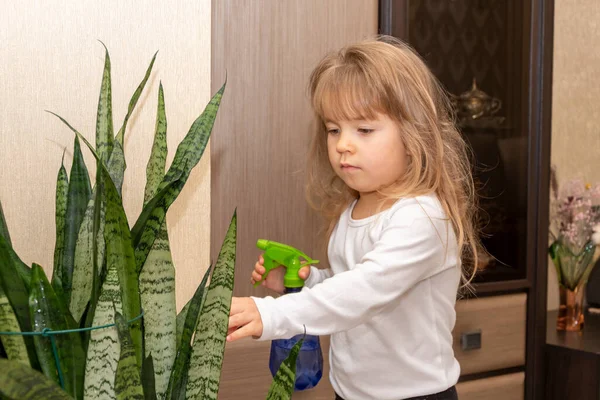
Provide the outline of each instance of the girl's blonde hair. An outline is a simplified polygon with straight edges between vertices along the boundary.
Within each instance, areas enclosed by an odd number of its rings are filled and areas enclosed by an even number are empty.
[[[470,149],[455,126],[448,97],[435,77],[419,56],[407,45],[393,37],[379,36],[346,47],[325,57],[312,72],[309,87],[312,105],[317,117],[318,126],[312,139],[309,161],[307,194],[309,203],[324,216],[327,222],[326,237],[330,236],[338,219],[350,202],[358,197],[358,193],[351,189],[334,173],[328,158],[325,120],[337,120],[374,119],[378,113],[387,115],[398,124],[410,160],[406,173],[395,185],[378,190],[385,200],[435,193],[452,224],[462,258],[462,281],[467,287],[476,273],[479,237],[476,227],[476,197],[471,170]]]

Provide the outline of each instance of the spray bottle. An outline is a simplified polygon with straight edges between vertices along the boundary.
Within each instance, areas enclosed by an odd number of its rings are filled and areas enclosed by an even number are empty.
[[[295,391],[299,391],[312,388],[318,383],[322,376],[323,368],[323,360],[319,337],[312,335],[297,335],[290,339],[280,339],[272,341],[269,365],[270,371],[274,377],[282,361],[286,359],[290,351],[300,338],[305,337],[297,359],[296,370]],[[256,246],[264,252],[263,256],[265,269],[264,280],[272,269],[282,266],[287,270],[284,276],[284,294],[300,292],[305,283],[298,275],[299,270],[304,266],[317,264],[319,260],[313,260],[299,250],[287,245],[277,242],[259,239]],[[305,259],[303,263],[299,258]],[[255,286],[261,283],[258,281]]]

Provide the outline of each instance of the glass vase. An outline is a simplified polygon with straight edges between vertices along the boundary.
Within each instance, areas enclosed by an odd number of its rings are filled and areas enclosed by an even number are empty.
[[[584,309],[583,304],[585,287],[588,278],[594,266],[592,262],[595,249],[595,244],[590,240],[583,247],[578,247],[565,241],[558,239],[550,247],[549,252],[557,273],[559,288],[559,294],[560,302],[557,320],[557,330],[576,331],[582,330],[584,325]]]

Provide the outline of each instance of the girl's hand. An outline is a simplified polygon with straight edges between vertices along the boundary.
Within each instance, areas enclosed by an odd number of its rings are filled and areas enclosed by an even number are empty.
[[[233,297],[231,305],[227,337],[227,341],[230,342],[249,336],[256,338],[258,338],[262,335],[263,327],[262,320],[259,312],[253,299],[247,297],[245,298],[239,298]]]
[[[264,258],[260,255],[251,276],[251,282],[253,285],[257,282],[261,281],[261,285],[270,289],[280,294],[284,292],[283,278],[285,274],[285,267],[280,266],[271,270],[267,276],[267,278],[263,280],[263,276],[265,273]],[[310,272],[310,267],[306,266],[299,270],[299,276],[304,280],[308,279]]]

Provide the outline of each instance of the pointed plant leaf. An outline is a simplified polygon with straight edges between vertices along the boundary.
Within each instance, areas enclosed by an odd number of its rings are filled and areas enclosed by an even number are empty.
[[[117,327],[120,346],[120,357],[118,363],[115,379],[115,392],[117,400],[127,400],[131,399],[138,400],[144,400],[144,392],[141,384],[140,371],[137,364],[135,348],[133,346],[127,322],[121,314],[115,311],[115,322]]]
[[[62,369],[65,391],[75,398],[80,398],[83,392],[83,351],[79,333],[61,333],[48,337],[40,335],[34,337],[34,343],[40,362],[41,368],[45,375],[60,384],[57,368],[57,361]],[[56,331],[69,329],[69,325],[60,302],[41,267],[34,263],[32,267],[32,277],[29,301],[31,319],[34,332],[42,332],[46,329]],[[56,343],[57,360],[53,352],[52,340]]]
[[[107,163],[108,170],[119,194],[121,194],[124,177],[124,173],[126,168],[126,163],[124,153],[124,135],[128,121],[132,114],[149,77],[156,57],[156,53],[151,62],[141,83],[139,84],[130,101],[127,114],[114,142],[114,147]]]
[[[123,147],[118,141],[115,141],[112,152],[109,158],[107,165],[108,172],[118,192],[121,196],[122,187],[124,179],[124,173],[126,166],[125,157]]]
[[[105,177],[104,184],[106,191],[106,216],[104,237],[106,244],[106,256],[107,270],[116,269],[118,276],[117,284],[121,289],[122,313],[126,319],[130,320],[139,315],[141,311],[140,302],[138,278],[131,239],[131,235],[121,198],[112,180],[104,163],[99,163]],[[138,320],[130,325],[130,331],[137,357],[138,365],[141,369],[142,359],[142,343],[141,322]],[[80,139],[85,143],[98,162],[100,160],[97,153],[85,137],[84,137],[61,117],[54,114],[70,128],[75,134]]]
[[[132,114],[151,73],[156,57],[158,52],[156,52],[153,57],[150,64],[147,69],[145,74],[142,80],[136,89],[130,100],[127,113],[125,117],[122,125],[117,135],[116,141],[120,143],[122,147],[124,143],[124,135],[128,121]]]
[[[107,328],[91,331],[87,354],[87,359],[85,367],[85,379],[84,398],[98,400],[113,400],[115,396],[115,376],[120,355],[120,348],[118,340],[118,333],[116,327]],[[114,322],[115,314],[115,308],[119,313],[122,309],[121,298],[121,290],[116,265],[111,264],[108,269],[95,310],[92,326],[108,325]]]
[[[226,338],[234,279],[236,247],[237,217],[235,212],[225,237],[212,275],[206,300],[203,306],[193,344],[186,388],[186,398],[216,399],[217,397]]]
[[[297,358],[304,339],[300,339],[292,348],[288,356],[280,365],[279,369],[274,377],[267,395],[267,400],[286,400],[291,399],[295,386],[296,364]]]
[[[0,359],[0,369],[2,372],[0,375],[0,398],[4,399],[35,400],[43,399],[46,400],[72,400],[70,396],[51,380],[46,377],[37,371],[17,362]]]
[[[145,355],[153,354],[156,385],[156,390],[158,397],[163,398],[168,386],[170,372],[175,360],[176,350],[176,308],[175,285],[175,270],[171,256],[167,230],[165,222],[156,239],[139,276],[139,284],[142,307],[144,311],[144,323]]]
[[[65,249],[65,225],[67,204],[68,190],[69,186],[67,173],[64,164],[64,151],[63,153],[63,158],[61,162],[61,166],[58,173],[56,185],[55,204],[55,220],[56,234],[54,256],[54,267],[52,277],[52,283],[55,289],[59,281],[62,286],[63,266],[63,260]]]
[[[0,340],[8,359],[20,362],[28,366],[30,365],[27,350],[25,343],[24,337],[19,335],[0,335]],[[1,286],[0,287],[0,332],[21,332],[16,316]]]
[[[32,328],[29,311],[29,292],[23,281],[20,277],[14,262],[11,256],[12,249],[3,236],[0,236],[0,274],[0,284],[13,309],[22,332],[27,332],[32,330]],[[35,368],[39,367],[37,358],[33,344],[33,338],[29,336],[24,338],[29,356],[30,364]]]
[[[65,246],[63,254],[63,263],[61,280],[63,285],[64,292],[70,302],[76,241],[80,226],[84,216],[91,193],[91,186],[87,168],[84,162],[80,147],[79,138],[75,137],[74,142],[73,161],[70,174],[67,201],[65,224]]]
[[[99,236],[100,240],[98,244],[98,232],[94,232],[94,219],[96,215],[97,198],[97,192],[98,186],[96,186],[88,203],[84,217],[80,227],[75,249],[75,253],[73,273],[71,298],[69,304],[70,311],[76,321],[80,320],[91,298],[94,284],[94,276],[98,261],[101,263],[104,256],[104,247],[97,244],[104,245],[104,238]],[[100,260],[94,260],[94,251]],[[101,229],[100,235],[103,235],[103,223]]]
[[[155,389],[158,397],[164,398],[168,386],[171,369],[175,360],[176,350],[176,309],[175,286],[175,269],[173,265],[170,249],[166,220],[164,220],[141,271],[139,277],[141,300],[144,311],[144,323],[145,355],[153,354],[153,365],[155,373]],[[147,179],[145,191],[145,202],[154,195],[159,184],[164,176],[167,152],[166,133],[166,119],[162,86],[160,84],[156,125],[151,155],[147,167]]]
[[[172,369],[166,399],[174,399],[185,398],[185,391],[191,351],[191,340],[197,324],[202,308],[202,303],[208,278],[212,269],[212,264],[207,270],[201,282],[197,288],[193,296],[186,306],[188,307],[186,311],[180,337],[177,341],[177,355]]]
[[[179,343],[181,342],[181,338],[188,311],[192,300],[190,299],[184,306],[178,314],[176,318],[176,342],[179,349]]]
[[[105,228],[106,206],[104,183],[103,183],[105,173],[101,167],[96,176],[101,180],[97,181],[94,202],[94,209],[92,227],[92,275],[91,298],[80,320],[81,325],[87,327],[92,326],[95,312],[104,279],[106,275],[106,243],[104,235]],[[90,332],[83,332],[84,339],[84,343],[89,343]]]
[[[105,60],[100,92],[97,111],[96,128],[96,147],[98,154],[105,163],[112,152],[114,134],[112,112],[112,98],[111,75],[111,62],[108,50],[105,45],[101,42],[105,49]]]
[[[3,211],[1,201],[0,203],[0,235],[4,237],[8,244],[12,246],[12,243],[10,237],[8,228]]]
[[[214,95],[202,114],[196,119],[186,136],[179,145],[169,170],[158,187],[157,193],[144,207],[132,230],[132,239],[135,250],[136,265],[139,271],[142,267],[159,230],[165,218],[168,209],[178,196],[186,182],[192,169],[200,160],[208,142],[225,88],[225,83],[218,92]]]
[[[158,400],[156,393],[155,386],[155,376],[153,364],[153,359],[151,354],[144,359],[142,366],[142,377],[141,375],[143,390],[144,388],[144,396],[145,400]]]
[[[10,256],[13,261],[19,275],[23,280],[27,288],[29,287],[31,276],[31,271],[29,267],[25,264],[22,261],[14,251],[12,248],[12,245],[7,224],[4,215],[1,203],[0,201],[0,236],[3,236],[5,240],[9,246],[10,250]]]
[[[30,283],[31,279],[31,268],[26,265],[19,257],[11,246],[7,242],[7,249],[8,255],[13,264],[13,265],[16,270],[18,276],[20,277],[24,284],[26,289],[29,290]]]
[[[144,206],[149,200],[156,195],[158,187],[164,176],[165,172],[167,153],[168,153],[166,136],[167,130],[167,122],[165,108],[164,95],[162,83],[159,86],[159,91],[156,122],[155,131],[151,153],[146,170],[146,182],[144,198]]]

